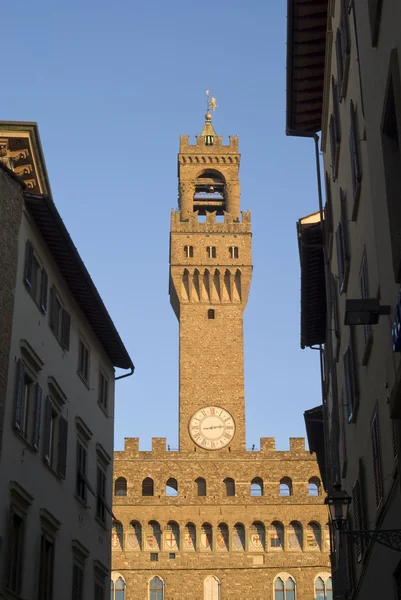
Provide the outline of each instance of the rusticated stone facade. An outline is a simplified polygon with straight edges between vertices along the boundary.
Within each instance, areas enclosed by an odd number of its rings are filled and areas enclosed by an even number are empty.
[[[0,153],[0,271],[1,275],[0,298],[0,460],[1,458],[3,431],[7,385],[9,357],[14,306],[15,286],[18,256],[18,232],[21,219],[23,203],[22,186],[13,173],[3,166]]]
[[[187,136],[181,136],[179,160],[179,211],[172,211],[170,255],[170,298],[180,329],[180,368],[179,451],[170,451],[164,438],[154,438],[151,451],[139,451],[139,438],[126,438],[124,450],[114,454],[113,600],[117,597],[117,589],[125,587],[126,599],[174,600],[273,599],[284,585],[287,600],[313,600],[317,576],[330,588],[327,510],[323,503],[316,459],[305,448],[303,438],[291,438],[289,451],[276,451],[274,438],[261,438],[260,450],[246,451],[243,352],[243,312],[247,302],[252,273],[250,212],[240,212],[238,138],[231,137],[228,147],[216,136],[208,114],[205,126],[195,145],[189,145]]]

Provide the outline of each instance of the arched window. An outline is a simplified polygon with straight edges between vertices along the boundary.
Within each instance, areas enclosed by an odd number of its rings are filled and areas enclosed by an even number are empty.
[[[310,522],[307,527],[306,536],[306,545],[308,549],[321,550],[321,528],[319,524],[315,522]]]
[[[220,523],[217,528],[216,537],[216,550],[225,552],[229,550],[229,533],[227,524],[223,523]]]
[[[315,580],[315,600],[333,600],[333,586],[331,577],[330,573],[320,573]]]
[[[263,494],[263,481],[261,478],[257,477],[251,481],[250,494],[252,496],[262,496]]]
[[[224,481],[226,492],[226,496],[235,496],[235,483],[234,479],[230,478],[226,478]]]
[[[169,521],[166,528],[164,535],[164,542],[166,551],[174,553],[174,552],[179,551],[180,542],[179,537],[179,525],[174,521]]]
[[[296,591],[295,582],[293,578],[287,573],[281,573],[276,579],[274,583],[274,600],[296,600]]]
[[[193,256],[193,246],[187,245],[185,246],[184,247],[184,254],[186,258],[192,258]]]
[[[157,576],[155,576],[150,580],[149,585],[149,600],[163,600],[164,596],[164,584],[161,578]]]
[[[126,496],[127,494],[127,482],[125,478],[121,477],[120,477],[116,479],[114,489],[114,495],[117,496]]]
[[[194,524],[192,523],[187,523],[187,524],[184,531],[184,550],[189,551],[195,551],[196,549],[196,528]]]
[[[138,551],[142,549],[142,527],[138,521],[132,521],[129,525],[127,530],[126,539],[126,550],[133,550]]]
[[[125,594],[126,588],[126,584],[124,579],[122,575],[113,571],[111,574],[111,594],[110,596],[111,600],[126,600],[126,596]]]
[[[250,529],[249,548],[250,551],[263,552],[265,549],[265,527],[263,523],[255,521],[252,525]]]
[[[317,477],[313,477],[309,479],[308,486],[308,495],[311,496],[317,496],[320,494],[320,490],[321,484],[320,479]]]
[[[207,576],[204,581],[204,600],[220,600],[220,582],[218,578],[213,576]]]
[[[200,496],[206,496],[206,482],[204,478],[200,477],[196,479],[195,482],[197,486],[197,495]]]
[[[112,522],[112,548],[114,551],[123,550],[123,527],[121,523],[117,521]]]
[[[274,521],[269,528],[269,543],[270,549],[275,550],[283,550],[284,546],[284,533],[283,526],[280,522]]]
[[[142,496],[153,496],[154,494],[154,484],[153,480],[149,477],[148,477],[143,480],[142,485]]]
[[[208,552],[212,550],[212,526],[208,523],[204,523],[202,526],[201,530],[200,543],[200,547],[201,551],[206,551]]]
[[[174,478],[170,478],[166,483],[166,496],[178,496],[178,484],[176,479]]]
[[[241,523],[237,523],[234,527],[233,533],[232,548],[235,551],[245,551],[245,528],[243,524]]]
[[[160,551],[161,547],[161,531],[159,523],[156,521],[150,521],[148,524],[146,538],[146,549],[152,552],[156,552]]]
[[[281,479],[280,484],[280,496],[291,496],[292,494],[292,482],[290,478],[286,477],[285,477]]]
[[[290,551],[299,550],[303,550],[303,534],[302,525],[296,521],[292,521],[288,528],[288,543]]]

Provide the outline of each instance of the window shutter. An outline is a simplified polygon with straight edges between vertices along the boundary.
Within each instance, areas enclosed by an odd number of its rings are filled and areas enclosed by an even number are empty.
[[[326,243],[327,243],[330,235],[333,231],[333,220],[332,203],[331,188],[331,184],[329,176],[327,172],[325,174],[325,182],[326,202],[324,210],[326,238]]]
[[[337,260],[338,274],[340,286],[340,291],[341,293],[344,281],[345,261],[343,250],[344,251],[342,226],[339,222],[336,232],[336,244]]]
[[[356,117],[356,113],[354,105],[351,99],[350,104],[350,127],[349,144],[350,148],[351,164],[353,187],[354,194],[355,194],[356,188],[361,179],[361,172],[359,156],[357,126]]]
[[[83,571],[77,564],[73,564],[73,571],[72,594],[72,600],[83,600],[83,578],[84,576]]]
[[[348,421],[352,420],[354,416],[354,390],[353,367],[353,363],[351,346],[348,346],[344,354],[343,359],[344,372],[345,382],[345,390],[347,406]]]
[[[339,86],[336,82],[334,76],[332,78],[332,94],[333,108],[334,126],[334,130],[336,146],[340,144],[341,140],[340,116],[339,107]]]
[[[45,412],[44,435],[44,448],[43,446],[44,454],[44,459],[50,464],[50,452],[51,438],[50,440],[51,432],[52,406],[51,397],[47,394],[45,405]]]
[[[96,582],[95,585],[95,600],[104,600],[104,586],[101,584]]]
[[[40,431],[41,419],[42,397],[42,389],[38,383],[36,383],[35,390],[35,403],[34,420],[33,433],[32,444],[36,451],[40,450],[39,449]]]
[[[63,347],[67,350],[69,350],[70,340],[70,331],[71,319],[70,315],[67,311],[63,310],[62,313],[61,339],[61,343]]]
[[[47,312],[48,287],[48,276],[46,271],[43,267],[41,274],[41,280],[40,301],[40,306],[43,313]]]
[[[337,73],[338,82],[340,87],[342,86],[343,76],[343,57],[342,38],[340,29],[337,29],[336,40],[335,46],[336,46]]]
[[[55,303],[56,298],[54,286],[52,286],[50,290],[50,326],[53,331],[55,331],[56,327]]]
[[[352,499],[353,521],[353,526],[354,530],[358,531],[362,531],[361,514],[361,500],[360,483],[358,479],[352,489]],[[362,560],[363,552],[363,541],[361,537],[357,537],[355,544],[356,550],[357,562],[360,562]]]
[[[34,253],[32,244],[28,238],[26,242],[25,255],[25,261],[24,280],[27,285],[31,288],[32,280],[33,253]]]
[[[66,474],[67,450],[68,434],[68,421],[64,418],[60,416],[59,419],[59,433],[58,456],[58,467],[57,465],[58,474],[63,478],[65,478]]]
[[[350,53],[350,38],[349,31],[348,8],[348,0],[342,0],[341,21],[341,34],[343,51],[346,55]]]
[[[371,426],[372,440],[373,462],[374,480],[375,486],[376,504],[377,509],[381,503],[383,495],[383,481],[381,460],[380,443],[380,438],[378,418],[378,414],[376,409]]]
[[[349,261],[350,257],[349,245],[348,232],[348,223],[347,212],[346,197],[344,192],[342,188],[340,188],[340,196],[341,216],[342,232],[343,250],[344,260],[345,262]]]
[[[332,275],[332,303],[333,319],[334,331],[336,338],[340,338],[340,326],[339,318],[338,295],[338,291],[336,279],[334,275]]]
[[[24,391],[25,373],[25,369],[24,365],[21,360],[18,360],[17,365],[16,391],[15,398],[15,427],[19,430],[21,430],[22,413],[22,409],[24,401]]]

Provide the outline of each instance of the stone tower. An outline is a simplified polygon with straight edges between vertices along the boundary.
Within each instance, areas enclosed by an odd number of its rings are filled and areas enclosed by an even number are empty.
[[[179,212],[172,212],[170,256],[170,299],[180,324],[180,450],[200,451],[245,449],[243,326],[243,312],[247,302],[252,272],[251,259],[251,230],[249,213],[240,213],[240,199],[238,137],[230,137],[228,146],[222,144],[222,137],[216,135],[208,112],[204,128],[195,145],[189,144],[188,136],[181,136],[178,161],[179,197]],[[198,410],[202,411],[191,428],[187,425]]]
[[[180,350],[179,360],[180,370],[179,450],[171,451],[164,438],[152,438],[152,451],[140,451],[138,438],[126,438],[124,449],[114,454],[114,506],[112,600],[284,600],[311,600],[322,590],[330,599],[329,545],[327,520],[316,458],[305,450],[303,438],[290,438],[289,450],[276,451],[274,438],[261,438],[259,450],[247,450],[245,446],[243,342],[243,313],[247,302],[252,272],[250,212],[240,212],[238,137],[230,137],[228,146],[216,135],[208,112],[203,131],[191,145],[188,136],[181,136],[178,159],[179,207],[171,216],[170,273],[170,300],[179,322]]]

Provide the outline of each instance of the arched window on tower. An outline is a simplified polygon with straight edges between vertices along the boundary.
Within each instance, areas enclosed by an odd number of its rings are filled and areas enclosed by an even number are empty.
[[[320,492],[321,483],[319,478],[317,477],[313,477],[309,479],[308,486],[308,495],[311,496],[318,496]]]
[[[195,480],[195,481],[197,488],[197,495],[200,496],[206,496],[206,490],[207,490],[206,486],[206,482],[204,478],[200,477]]]
[[[124,477],[120,477],[115,480],[114,495],[117,496],[126,496],[127,494],[127,482],[125,478]]]
[[[296,590],[295,581],[292,576],[287,573],[280,573],[277,577],[274,582],[274,600],[296,600]]]
[[[184,254],[186,258],[193,258],[193,246],[189,245],[185,245],[187,246],[184,246]]]
[[[245,551],[245,528],[243,524],[241,523],[236,523],[234,527],[233,533],[232,548],[235,551]]]
[[[229,249],[229,257],[232,259],[238,259],[239,257],[239,248],[236,246],[230,246]]]
[[[154,494],[154,484],[153,480],[149,477],[148,477],[143,480],[142,485],[142,496],[153,496]]]
[[[292,521],[288,528],[288,548],[290,551],[301,550],[303,549],[303,534],[302,525],[297,521]]]
[[[235,496],[235,483],[234,479],[227,477],[224,481],[225,486],[226,496],[231,497]]]
[[[287,496],[291,496],[292,494],[292,481],[289,477],[285,477],[281,479],[280,484],[280,496],[284,497]]]
[[[176,479],[174,478],[170,478],[166,483],[166,496],[171,496],[169,497],[178,496],[178,484]]]
[[[270,549],[273,550],[279,551],[284,549],[284,529],[282,524],[278,521],[274,521],[269,527]]]
[[[263,494],[263,481],[260,477],[256,477],[251,481],[250,494],[252,496],[262,496]]]
[[[204,581],[204,600],[220,600],[220,582],[218,578],[214,576],[207,576]]]
[[[112,547],[113,551],[123,550],[124,549],[123,544],[123,528],[122,524],[118,521],[113,521],[112,526]]]
[[[149,600],[163,600],[164,596],[164,584],[163,580],[159,577],[158,576],[154,576],[149,582]]]
[[[223,215],[226,208],[226,191],[225,193],[226,184],[224,176],[217,170],[210,168],[204,170],[197,178],[195,181],[195,191],[193,199],[193,210],[198,212],[199,215],[205,215],[209,212],[216,212],[217,217]]]
[[[321,529],[320,525],[316,522],[311,522],[307,525],[306,532],[306,545],[307,549],[314,550],[321,550]]]
[[[329,573],[321,573],[315,580],[315,600],[333,600],[332,585],[332,579]]]
[[[126,588],[126,584],[124,579],[121,574],[116,572],[111,572],[111,588],[110,600],[126,600],[126,594],[125,596]]]

